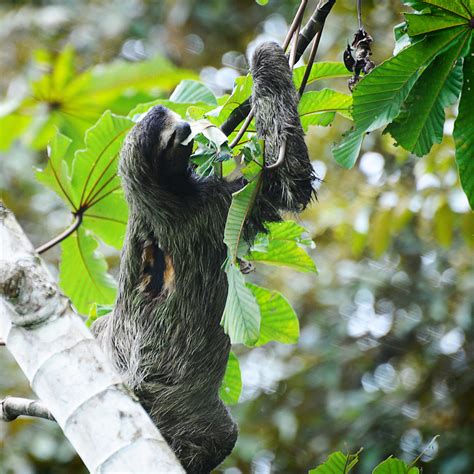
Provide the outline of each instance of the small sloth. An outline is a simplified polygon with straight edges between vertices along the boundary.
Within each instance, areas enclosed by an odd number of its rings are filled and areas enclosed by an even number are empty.
[[[186,470],[192,474],[208,473],[230,455],[237,438],[237,427],[218,394],[228,360],[230,342],[220,323],[227,297],[227,282],[223,267],[227,254],[223,240],[225,224],[233,193],[245,186],[243,177],[230,182],[217,176],[201,177],[196,174],[190,161],[193,144],[181,145],[191,133],[190,125],[166,108],[155,105],[131,131],[124,142],[119,164],[119,171],[129,208],[129,219],[121,260],[117,300],[112,314],[95,322],[93,331],[128,385],[132,388]],[[250,243],[258,231],[265,231],[265,222],[281,220],[280,211],[302,211],[314,195],[313,185],[314,177],[297,111],[298,98],[285,54],[276,43],[264,43],[254,53],[252,69],[254,79],[253,102],[258,133],[266,142],[265,162],[272,164],[284,137],[287,141],[287,151],[283,165],[273,170],[264,170],[261,190],[245,229],[245,237]]]

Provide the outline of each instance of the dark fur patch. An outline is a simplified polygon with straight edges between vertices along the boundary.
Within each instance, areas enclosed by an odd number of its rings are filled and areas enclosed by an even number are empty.
[[[143,242],[141,269],[140,290],[148,296],[152,298],[160,296],[165,296],[174,289],[175,274],[172,259],[170,255],[165,254],[152,237]]]

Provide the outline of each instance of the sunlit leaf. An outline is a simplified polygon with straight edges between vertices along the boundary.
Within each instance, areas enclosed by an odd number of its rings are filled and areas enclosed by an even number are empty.
[[[246,258],[247,259],[253,262],[258,262],[278,266],[284,266],[302,272],[317,272],[316,266],[311,258],[304,249],[299,246],[295,242],[278,240],[269,240],[265,251],[257,250],[252,250]]]
[[[221,323],[225,331],[229,336],[232,343],[243,343],[247,345],[254,345],[259,336],[260,321],[261,319],[259,307],[254,296],[248,287],[246,286],[244,276],[240,271],[239,267],[233,264],[229,258],[226,267],[226,271],[228,282],[228,293],[224,311]]]
[[[118,249],[122,249],[128,217],[128,208],[121,188],[116,190],[107,195],[107,197],[97,202],[90,208],[84,212],[83,221],[83,226],[92,231],[106,243]]]
[[[267,226],[269,230],[268,234],[259,235],[255,241],[251,251],[245,258],[251,261],[265,263],[270,265],[285,266],[303,272],[317,272],[316,266],[311,258],[299,244],[312,246],[314,242],[302,239],[302,234],[306,230],[291,220],[279,223],[269,223]]]
[[[71,210],[78,210],[78,198],[73,188],[70,175],[71,171],[73,154],[69,151],[71,142],[70,138],[58,133],[49,145],[48,150],[49,159],[46,168],[36,172],[36,178],[43,184],[58,194],[68,206]]]
[[[310,470],[308,474],[344,474],[349,473],[352,469],[358,462],[358,453],[351,455],[346,456],[342,452],[338,451],[331,454],[325,462],[321,465],[314,469]]]
[[[242,384],[240,367],[238,359],[233,352],[230,352],[223,380],[219,393],[221,399],[228,405],[234,405],[238,403],[242,388]]]
[[[76,152],[73,166],[72,183],[77,193],[80,193],[80,206],[90,208],[96,203],[103,199],[116,190],[120,188],[120,182],[116,174],[120,149],[123,141],[129,129],[133,126],[134,122],[127,118],[114,115],[106,111],[93,127],[87,131],[85,139],[85,149]]]
[[[272,341],[276,341],[287,344],[293,344],[298,341],[299,333],[299,323],[295,312],[289,303],[281,293],[247,283],[248,289],[249,287],[255,297],[260,308],[261,319],[260,328],[260,335],[254,346],[260,346]]]
[[[304,93],[298,106],[298,110],[303,128],[306,132],[309,125],[320,125],[325,126],[330,124],[334,118],[335,113],[337,112],[346,117],[350,115],[349,111],[352,104],[352,97],[330,89],[324,89],[320,91],[311,91]]]
[[[62,253],[60,267],[60,286],[65,293],[72,301],[79,313],[87,314],[93,303],[108,305],[114,303],[116,288],[114,280],[107,272],[107,265],[105,259],[97,250],[98,242],[80,226],[77,231],[61,243]]]
[[[343,63],[339,62],[331,62],[318,62],[313,64],[311,70],[307,83],[308,85],[318,80],[337,78],[351,77],[351,73],[347,69]],[[304,66],[296,67],[293,71],[293,79],[296,87],[299,88],[301,84],[306,69],[306,65]]]
[[[202,102],[216,107],[217,103],[216,97],[210,89],[202,83],[194,80],[183,80],[178,85],[171,95],[169,100],[173,102],[182,103],[193,104]]]

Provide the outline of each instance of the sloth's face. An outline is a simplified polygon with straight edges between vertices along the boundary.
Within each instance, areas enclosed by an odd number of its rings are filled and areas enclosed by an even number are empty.
[[[150,163],[156,166],[167,174],[180,174],[187,170],[193,145],[193,140],[183,146],[183,142],[188,138],[191,133],[191,128],[189,124],[181,119],[178,115],[162,106],[154,106],[136,126],[136,134],[135,139],[139,149],[144,158]]]

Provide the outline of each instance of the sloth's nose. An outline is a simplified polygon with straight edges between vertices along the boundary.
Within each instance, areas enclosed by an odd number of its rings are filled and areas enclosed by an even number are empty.
[[[182,143],[191,133],[191,128],[189,124],[189,123],[183,121],[183,122],[178,123],[176,127],[176,133],[177,141],[178,143]]]

